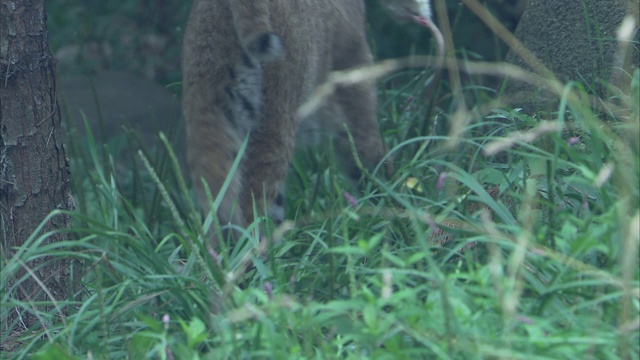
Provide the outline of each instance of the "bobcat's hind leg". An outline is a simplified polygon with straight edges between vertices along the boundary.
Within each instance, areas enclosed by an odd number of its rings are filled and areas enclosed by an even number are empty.
[[[335,100],[339,105],[344,118],[344,123],[352,137],[359,159],[367,169],[372,170],[381,161],[385,154],[385,150],[382,140],[376,114],[376,102],[374,89],[367,83],[345,88],[341,88],[336,91]],[[355,180],[362,176],[352,156],[352,148],[347,131],[342,124],[337,141],[336,150],[340,153],[349,155],[343,160],[345,169],[350,177]],[[392,170],[391,162],[383,164],[383,170],[389,175]]]
[[[382,141],[377,118],[377,100],[375,83],[371,81],[338,88],[333,96],[332,100],[341,113],[342,123],[338,132],[338,138],[336,148],[340,153],[351,154],[351,145],[343,125],[346,124],[352,136],[359,157],[365,167],[372,169],[381,161],[386,152]],[[339,58],[336,62],[340,69],[347,69],[362,65],[371,63],[372,56],[364,38],[362,38],[356,49],[351,56]],[[349,176],[354,180],[358,179],[361,175],[352,156],[348,156],[343,165]],[[383,170],[389,175],[392,171],[392,165],[390,161],[384,164]]]

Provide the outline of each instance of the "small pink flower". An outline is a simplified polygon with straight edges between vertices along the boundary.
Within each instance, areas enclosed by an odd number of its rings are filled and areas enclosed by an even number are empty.
[[[289,281],[289,285],[291,289],[291,291],[294,291],[295,287],[296,280],[295,275],[291,275]]]
[[[168,314],[164,314],[162,318],[162,322],[165,324],[169,324],[170,320],[170,316]]]
[[[567,145],[571,146],[579,142],[580,141],[580,137],[572,137],[567,140]]]
[[[217,265],[220,266],[221,264],[221,260],[220,256],[215,250],[211,249],[209,251],[209,255],[213,258]]]
[[[408,111],[412,109],[413,107],[413,102],[414,98],[411,96],[407,98],[401,106],[402,109],[404,109],[404,111]]]
[[[447,176],[447,172],[443,172],[445,171],[441,172],[438,178],[436,189],[439,191],[443,188],[445,184],[445,180]]]
[[[424,219],[427,224],[429,227],[434,229],[434,231],[438,229],[439,229],[438,225],[437,225],[431,217],[432,216],[426,215],[425,215]]]
[[[345,191],[344,190],[343,195],[344,197],[353,208],[357,207],[357,201],[355,197],[349,193]]]
[[[520,315],[516,317],[516,320],[523,323],[531,325],[535,324],[534,323],[534,322],[531,318],[524,316]]]
[[[165,349],[165,354],[166,352],[167,359],[172,360],[176,359],[175,358],[170,348],[167,346]]]
[[[272,300],[273,296],[273,285],[269,282],[265,282],[264,284],[264,288],[265,292],[270,300]]]
[[[534,248],[530,251],[531,255],[544,256],[546,255],[546,252],[542,249]]]

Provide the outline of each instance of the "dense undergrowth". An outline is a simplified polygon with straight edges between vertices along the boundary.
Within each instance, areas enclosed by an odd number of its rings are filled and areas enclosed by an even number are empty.
[[[75,240],[40,246],[49,234],[35,235],[4,264],[0,279],[3,289],[11,290],[20,284],[11,281],[23,264],[46,255],[75,265],[79,285],[69,300],[61,300],[42,310],[34,310],[36,304],[18,303],[7,290],[1,294],[3,318],[6,311],[35,311],[41,324],[2,343],[16,345],[1,356],[16,359],[179,359],[218,358],[537,359],[639,359],[639,236],[639,121],[640,73],[629,74],[631,92],[600,100],[597,109],[578,85],[568,84],[558,96],[554,112],[528,116],[515,106],[487,107],[487,98],[500,98],[503,94],[476,85],[464,88],[468,110],[448,98],[448,84],[442,84],[439,101],[425,103],[422,99],[429,73],[405,71],[403,87],[381,86],[379,115],[396,171],[390,176],[369,172],[357,190],[343,178],[334,158],[325,152],[304,149],[297,154],[288,177],[287,221],[278,227],[261,217],[241,241],[211,250],[206,232],[213,225],[211,216],[201,220],[176,160],[165,151],[133,154],[137,159],[130,171],[117,170],[116,160],[91,139],[71,152],[77,212],[73,212]],[[462,136],[452,140],[448,130],[460,125]]]

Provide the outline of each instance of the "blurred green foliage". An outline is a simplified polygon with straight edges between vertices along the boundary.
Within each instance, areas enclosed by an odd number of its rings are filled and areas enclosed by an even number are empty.
[[[368,18],[375,49],[379,58],[387,58],[405,56],[415,54],[427,54],[433,51],[430,33],[423,28],[410,24],[399,24],[391,19],[378,0],[365,0],[368,11]],[[498,41],[489,29],[467,8],[460,2],[447,1],[447,6],[453,39],[457,50],[463,49],[485,60],[501,60],[506,54],[507,47]],[[484,3],[490,11],[509,29],[513,31],[519,19],[520,11],[515,5],[523,1],[515,0],[489,0]]]
[[[188,17],[191,1],[146,0],[49,0],[45,3],[52,52],[60,59],[60,71],[66,73],[88,72],[100,69],[129,70],[164,84],[180,80],[180,50],[184,27]],[[369,26],[373,47],[378,58],[398,57],[413,54],[429,54],[433,51],[431,37],[428,31],[412,24],[397,24],[385,11],[377,0],[366,0]],[[488,60],[501,59],[506,53],[505,49],[485,25],[478,21],[470,11],[459,2],[447,2],[454,41],[457,49],[464,49],[473,56]],[[486,4],[508,28],[513,29],[517,21],[518,13],[510,10],[518,0],[489,0]]]
[[[145,0],[103,1],[97,0],[51,0],[44,3],[48,19],[49,38],[51,51],[61,60],[60,70],[66,73],[86,72],[99,69],[128,70],[163,83],[178,81],[180,77],[180,49],[184,28],[192,1]]]

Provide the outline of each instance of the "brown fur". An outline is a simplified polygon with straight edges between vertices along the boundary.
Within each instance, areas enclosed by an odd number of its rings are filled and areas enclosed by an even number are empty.
[[[349,68],[370,63],[372,58],[365,36],[363,0],[195,0],[185,33],[183,53],[183,104],[186,123],[188,163],[201,205],[208,208],[201,178],[206,181],[214,197],[219,192],[245,137],[249,133],[248,148],[216,214],[222,225],[230,223],[245,226],[252,221],[254,199],[260,211],[264,211],[262,198],[271,206],[282,184],[295,147],[296,131],[299,121],[313,120],[325,128],[338,129],[339,149],[348,149],[342,123],[346,123],[354,137],[357,149],[364,164],[376,165],[384,154],[376,117],[375,86],[370,83],[338,89],[324,108],[308,119],[296,119],[296,111],[318,85],[322,84],[330,71]],[[340,158],[351,153],[341,152]]]

